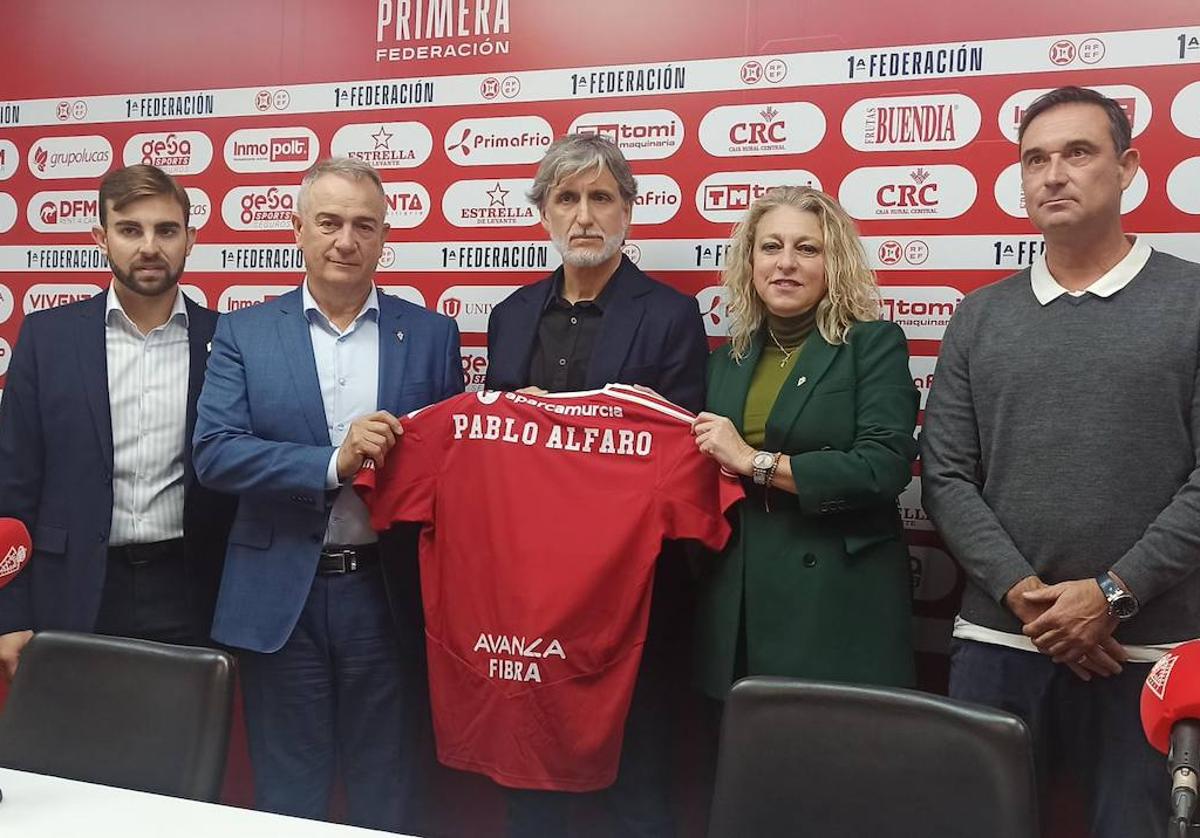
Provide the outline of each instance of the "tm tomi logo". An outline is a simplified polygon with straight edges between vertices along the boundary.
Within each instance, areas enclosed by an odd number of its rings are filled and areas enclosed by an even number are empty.
[[[884,318],[900,325],[909,339],[941,340],[947,325],[964,296],[958,289],[947,286],[884,286],[880,289],[882,300],[882,311]]]
[[[680,147],[684,138],[684,125],[679,116],[670,110],[658,109],[620,112],[599,112],[582,114],[573,121],[568,133],[592,134],[602,136],[610,140],[620,148],[627,159],[662,159],[672,156]]]

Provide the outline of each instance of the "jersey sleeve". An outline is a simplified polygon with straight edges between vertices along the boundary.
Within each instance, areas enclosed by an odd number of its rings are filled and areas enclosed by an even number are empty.
[[[659,487],[659,499],[663,517],[663,536],[669,539],[692,539],[700,542],[713,551],[717,551],[724,547],[731,534],[731,526],[725,512],[745,496],[738,477],[725,474],[713,460],[698,451],[689,437],[681,447],[674,463],[666,473]]]
[[[449,411],[443,409],[444,403],[408,415],[401,420],[404,431],[388,455],[382,468],[376,469],[369,460],[355,477],[353,485],[369,509],[372,528],[381,532],[400,522],[428,523],[433,521],[437,484],[448,442]]]

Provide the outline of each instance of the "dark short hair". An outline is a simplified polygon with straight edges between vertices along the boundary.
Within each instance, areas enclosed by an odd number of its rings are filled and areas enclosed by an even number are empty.
[[[1065,86],[1048,92],[1037,98],[1028,108],[1022,117],[1018,131],[1018,146],[1021,142],[1031,122],[1046,111],[1063,104],[1080,103],[1095,105],[1103,109],[1109,121],[1111,137],[1118,157],[1130,148],[1132,137],[1132,128],[1128,117],[1123,108],[1114,100],[1092,89],[1073,86]]]
[[[101,181],[99,191],[99,222],[101,227],[106,226],[108,207],[110,201],[114,210],[120,210],[134,202],[149,197],[163,195],[173,197],[183,210],[184,227],[188,225],[190,214],[190,202],[185,190],[176,180],[162,170],[152,165],[136,164],[110,172]]]

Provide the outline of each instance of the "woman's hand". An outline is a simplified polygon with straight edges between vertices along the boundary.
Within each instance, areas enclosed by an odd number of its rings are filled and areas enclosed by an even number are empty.
[[[745,442],[729,419],[709,412],[701,412],[692,424],[692,431],[695,436],[698,449],[715,460],[723,470],[742,476],[750,476],[753,471],[753,458],[756,451]]]

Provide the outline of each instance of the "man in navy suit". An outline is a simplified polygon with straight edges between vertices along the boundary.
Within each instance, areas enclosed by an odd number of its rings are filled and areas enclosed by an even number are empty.
[[[267,811],[312,818],[325,818],[336,765],[341,767],[351,822],[364,827],[400,829],[419,727],[411,720],[419,706],[421,637],[418,617],[407,613],[402,631],[392,617],[380,559],[403,560],[412,570],[409,589],[397,593],[416,604],[415,553],[395,557],[371,529],[367,510],[350,483],[366,459],[381,465],[402,429],[396,417],[463,391],[458,332],[452,320],[378,291],[372,281],[387,235],[385,196],[376,170],[359,161],[337,158],[320,162],[303,178],[293,224],[308,272],[301,287],[265,304],[226,315],[217,328],[195,431],[195,469],[203,484],[240,495],[213,624],[213,639],[238,649],[257,805]]]
[[[554,141],[540,164],[529,196],[564,263],[551,277],[520,289],[494,308],[489,320],[487,389],[496,390],[538,389],[551,392],[594,389],[611,382],[646,386],[693,413],[703,409],[708,345],[696,300],[646,276],[621,251],[630,222],[638,185],[617,145],[597,135],[568,135]],[[670,682],[682,677],[673,664],[690,645],[680,633],[691,622],[687,614],[687,578],[681,558],[668,549],[660,559],[644,655],[626,727],[619,776],[614,786],[603,794],[622,835],[666,838],[675,832],[668,802],[670,703]],[[567,835],[569,793],[509,790],[509,834],[515,838],[550,838]]]
[[[107,292],[87,300],[28,315],[23,324],[0,407],[0,516],[20,518],[33,534],[34,555],[29,565],[0,595],[0,662],[10,678],[23,646],[37,629],[66,629],[190,644],[206,643],[233,502],[197,485],[191,467],[191,430],[217,314],[188,300],[177,286],[195,237],[187,194],[170,176],[152,166],[136,165],[109,173],[99,185],[99,223],[92,235],[109,260],[114,279]]]

